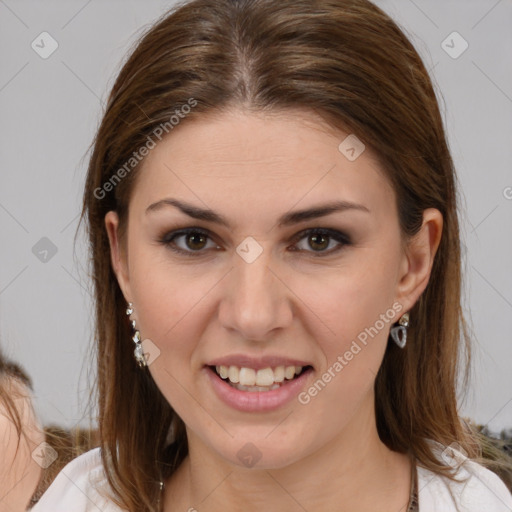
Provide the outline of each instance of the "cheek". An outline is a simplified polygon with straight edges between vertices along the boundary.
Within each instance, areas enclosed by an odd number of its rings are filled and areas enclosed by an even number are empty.
[[[137,323],[142,335],[160,341],[165,338],[165,333],[170,333],[175,329],[175,325],[193,308],[194,299],[197,303],[197,286],[191,286],[190,281],[185,279],[186,272],[180,272],[180,268],[169,264],[170,259],[163,248],[148,243],[134,244],[130,248],[129,267],[130,285],[133,295]],[[144,234],[139,234],[141,240]],[[132,238],[137,241],[137,235]]]
[[[313,383],[299,398],[299,402],[310,418],[324,418],[325,436],[333,435],[348,422],[360,405],[372,395],[374,383],[385,352],[390,328],[399,318],[401,308],[399,304],[394,302],[393,291],[394,280],[392,272],[386,273],[387,263],[381,259],[380,264],[367,267],[361,258],[361,266],[353,266],[350,272],[341,272],[331,279],[327,293],[309,295],[308,302],[312,310],[319,313],[316,323],[318,328],[314,338],[325,359]]]
[[[218,276],[194,270],[192,266],[183,269],[169,263],[170,259],[165,257],[165,252],[151,247],[134,247],[130,257],[130,280],[137,325],[143,340],[149,339],[155,345],[158,356],[149,364],[149,369],[157,385],[169,403],[181,411],[190,408],[190,398],[194,393],[194,377],[199,365],[197,354],[198,345],[204,336],[205,325],[211,318],[211,312],[204,309],[209,307],[208,294],[219,280]]]
[[[317,327],[311,326],[312,336],[321,341],[320,345],[328,361],[332,361],[349,349],[354,340],[358,340],[364,349],[365,356],[358,355],[357,359],[364,359],[371,351],[378,358],[383,354],[390,326],[399,319],[398,305],[393,310],[398,252],[392,250],[382,251],[374,247],[370,249],[359,249],[346,259],[344,265],[334,270],[324,279],[315,281],[314,286],[311,280],[298,281],[294,289],[298,296],[306,298],[305,302],[314,314],[312,318]]]
[[[205,295],[188,290],[174,279],[152,279],[158,275],[157,273],[149,279],[145,280],[137,291],[139,326],[142,338],[151,340],[156,347],[157,357],[153,359],[149,366],[149,370],[157,386],[167,400],[182,418],[192,421],[190,416],[191,404],[200,398],[195,396],[193,376],[197,371],[194,355],[203,330],[197,316],[201,314],[201,297]]]

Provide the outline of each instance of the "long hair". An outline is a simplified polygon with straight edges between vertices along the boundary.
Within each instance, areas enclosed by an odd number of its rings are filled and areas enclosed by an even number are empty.
[[[437,208],[442,214],[444,223],[442,236],[427,287],[410,312],[409,343],[404,351],[389,341],[375,384],[375,403],[378,434],[391,450],[413,454],[424,467],[453,479],[453,469],[439,463],[427,438],[447,446],[457,442],[471,458],[485,462],[478,437],[459,418],[457,407],[457,379],[462,376],[462,389],[466,385],[470,367],[470,339],[461,306],[461,264],[456,177],[434,88],[423,62],[406,35],[386,13],[367,0],[194,0],[179,5],[163,16],[141,37],[116,78],[92,147],[83,200],[82,220],[87,222],[95,295],[99,414],[102,460],[117,503],[131,511],[152,511],[159,491],[157,481],[173,473],[189,451],[184,425],[158,389],[147,369],[139,369],[133,357],[130,325],[125,313],[126,304],[111,265],[109,243],[104,224],[105,213],[114,209],[120,217],[119,235],[122,242],[126,233],[128,204],[141,165],[133,153],[149,143],[163,126],[172,137],[173,117],[181,123],[234,106],[257,112],[304,108],[320,115],[330,126],[352,133],[375,151],[396,195],[400,228],[404,241],[419,231],[424,209]],[[173,419],[177,427],[176,441],[167,447],[166,438]]]
[[[8,359],[3,353],[0,346],[0,405],[8,419],[12,422],[17,434],[17,446],[16,453],[18,452],[19,446],[22,436],[27,440],[25,429],[22,420],[19,409],[15,403],[15,399],[25,398],[25,394],[22,391],[22,389],[33,391],[33,387],[32,380],[21,366],[17,363]],[[17,382],[18,386],[10,386],[8,381]]]
[[[57,459],[48,466],[42,468],[38,481],[30,501],[31,506],[35,504],[67,463],[82,453],[94,447],[99,444],[96,438],[96,432],[80,428],[68,431],[55,425],[42,426],[41,431],[34,435],[33,425],[27,423],[27,419],[19,402],[20,399],[31,402],[30,392],[34,392],[32,380],[20,363],[11,360],[4,355],[0,346],[0,406],[1,414],[7,417],[14,427],[16,443],[16,449],[12,463],[17,456],[22,458],[18,464],[35,464],[27,450],[27,446],[34,446],[35,439],[39,442],[45,441],[57,452]],[[0,465],[7,464],[8,460],[2,460]],[[20,447],[23,449],[19,455]],[[2,468],[5,472],[8,468]]]

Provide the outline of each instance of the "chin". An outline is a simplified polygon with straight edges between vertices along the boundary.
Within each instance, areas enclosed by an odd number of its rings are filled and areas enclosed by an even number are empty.
[[[284,468],[293,464],[306,455],[304,452],[304,442],[289,435],[287,436],[285,444],[280,439],[272,440],[261,435],[255,436],[246,435],[243,437],[235,438],[229,441],[229,446],[222,448],[216,450],[218,454],[228,462],[241,468],[267,470]],[[299,445],[301,448],[300,452],[296,449]],[[268,436],[268,428],[266,431]]]

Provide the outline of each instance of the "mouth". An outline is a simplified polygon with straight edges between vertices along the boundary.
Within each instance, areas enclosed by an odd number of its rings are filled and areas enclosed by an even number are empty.
[[[219,379],[223,381],[233,388],[240,391],[251,392],[269,392],[280,388],[297,379],[306,373],[313,370],[312,365],[300,366],[283,366],[269,367],[261,369],[256,369],[244,367],[217,365],[218,366],[208,365],[207,368]]]

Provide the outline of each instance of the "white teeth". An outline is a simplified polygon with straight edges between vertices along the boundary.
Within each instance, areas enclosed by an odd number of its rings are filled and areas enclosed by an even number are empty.
[[[270,386],[275,383],[274,382],[274,374],[271,368],[264,368],[266,369],[261,369],[257,371],[256,376],[256,380],[255,384],[258,386]]]
[[[257,370],[245,367],[229,366],[220,365],[215,367],[216,371],[222,379],[227,379],[234,384],[239,384],[239,386],[234,386],[240,389],[251,385],[251,391],[257,391],[256,387],[264,387],[267,391],[269,387],[281,383],[286,379],[291,380],[302,371],[303,367],[299,366],[279,366],[274,369],[269,367]]]
[[[293,378],[295,374],[295,366],[289,366],[285,368],[285,378],[289,380]]]
[[[276,389],[277,389],[281,386],[278,384],[274,384],[270,387],[250,386],[244,386],[240,384],[232,384],[232,386],[241,391],[255,392],[259,391],[260,392],[264,392]]]
[[[238,383],[239,381],[239,370],[238,368],[234,366],[230,366],[228,371],[228,375],[230,382],[234,383]]]
[[[277,383],[283,382],[285,377],[285,367],[283,366],[279,366],[274,369],[274,381]]]
[[[241,385],[248,386],[254,386],[256,383],[256,373],[255,369],[242,367],[239,372],[239,382]],[[234,367],[230,367],[230,369],[232,368]]]

